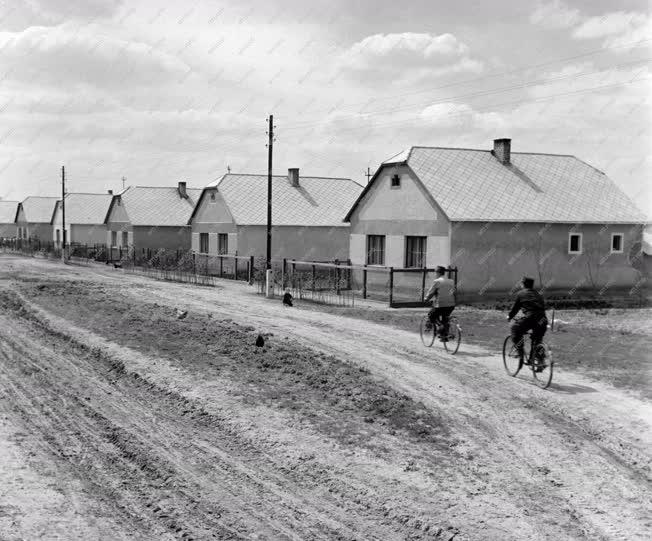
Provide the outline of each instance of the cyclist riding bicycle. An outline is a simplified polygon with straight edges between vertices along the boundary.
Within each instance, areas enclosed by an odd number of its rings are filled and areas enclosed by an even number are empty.
[[[445,276],[446,272],[446,268],[442,266],[437,266],[435,271],[436,277],[425,298],[426,303],[433,299],[433,306],[428,313],[430,324],[436,327],[436,323],[438,319],[441,321],[440,338],[442,341],[446,341],[449,333],[449,319],[451,314],[455,308],[455,285],[453,281]]]
[[[511,332],[512,340],[515,345],[521,360],[524,360],[524,347],[523,338],[526,333],[531,330],[532,334],[531,339],[533,348],[540,344],[547,330],[548,322],[545,311],[545,302],[541,294],[534,290],[534,279],[529,277],[523,277],[521,281],[523,288],[517,293],[514,305],[510,311],[508,317],[508,321],[511,321],[521,310],[522,316],[511,323]]]

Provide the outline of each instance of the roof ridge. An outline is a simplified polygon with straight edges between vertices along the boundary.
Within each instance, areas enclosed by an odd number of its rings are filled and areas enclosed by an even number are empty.
[[[138,188],[159,189],[178,189],[178,186],[148,186],[136,185],[132,185],[127,188]],[[186,186],[186,190],[191,189],[202,190],[202,188],[198,188]]]
[[[442,150],[458,150],[478,152],[486,152],[491,153],[494,151],[491,149],[483,149],[460,147],[427,146],[423,145],[415,145],[410,148],[410,156],[413,149],[417,148],[419,149]],[[555,157],[571,157],[579,160],[575,155],[569,154],[546,153],[540,152],[511,151],[511,154],[534,155],[543,155]]]
[[[346,177],[328,177],[324,176],[304,175],[300,175],[300,179],[312,178],[317,179],[340,180],[346,180],[354,182],[352,178]],[[241,173],[226,173],[223,178],[230,176],[243,176],[260,177],[267,178],[267,174]],[[273,174],[272,177],[287,179],[287,175],[277,174]]]

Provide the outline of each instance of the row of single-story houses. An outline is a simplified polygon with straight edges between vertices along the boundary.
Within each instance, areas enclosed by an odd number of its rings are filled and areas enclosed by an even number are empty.
[[[546,288],[630,287],[640,281],[644,230],[648,219],[604,173],[571,155],[512,152],[510,139],[496,139],[492,150],[482,150],[415,146],[383,162],[365,188],[350,179],[301,176],[298,168],[289,169],[287,176],[273,176],[272,257],[308,260],[350,260],[353,264],[399,268],[432,267],[439,265],[458,267],[460,288],[477,292],[510,290],[523,274],[531,274]],[[263,256],[266,252],[267,175],[228,173],[201,189],[188,188],[184,181],[173,187],[132,186],[116,194],[66,194],[66,237],[69,243],[96,244],[139,249],[190,249],[197,254]],[[18,239],[39,238],[61,243],[61,203],[57,198],[29,197],[20,203],[0,201],[0,238],[12,229]]]

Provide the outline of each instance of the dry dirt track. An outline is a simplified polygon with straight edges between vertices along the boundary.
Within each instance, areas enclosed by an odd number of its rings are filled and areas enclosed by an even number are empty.
[[[10,303],[0,317],[0,458],[7,457],[0,479],[0,539],[62,538],[67,539],[173,538],[358,539],[645,539],[651,537],[650,498],[651,407],[634,397],[560,370],[550,391],[540,391],[526,379],[509,380],[503,373],[498,356],[465,346],[456,358],[420,346],[416,335],[352,319],[286,308],[253,295],[247,286],[225,282],[220,290],[151,281],[100,268],[64,267],[52,262],[4,257],[0,257],[1,287]],[[370,424],[368,436],[374,447],[330,436],[283,410],[243,398],[224,378],[210,378],[161,357],[122,345],[120,336],[107,338],[51,312],[21,292],[17,278],[58,280],[83,279],[117,289],[136,303],[151,303],[232,320],[274,334],[273,342],[288,336],[303,344],[363,367],[434,412],[443,411],[454,440],[449,453]],[[340,422],[327,408],[316,413]]]

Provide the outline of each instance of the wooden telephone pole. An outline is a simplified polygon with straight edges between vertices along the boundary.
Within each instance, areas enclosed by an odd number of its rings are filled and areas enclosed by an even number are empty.
[[[266,250],[266,297],[272,297],[273,293],[273,273],[271,263],[272,229],[272,166],[273,150],[274,134],[273,115],[269,115],[268,140],[268,169],[267,204],[267,227]]]
[[[65,185],[65,166],[61,166],[61,174],[62,196],[61,204],[62,210],[62,239],[63,239],[61,255],[62,255],[62,261],[65,263],[66,232],[65,223],[65,196],[66,192]]]
[[[368,166],[367,171],[365,174],[367,178],[367,185],[369,182],[371,177],[373,176],[370,170],[370,166],[369,168]]]

